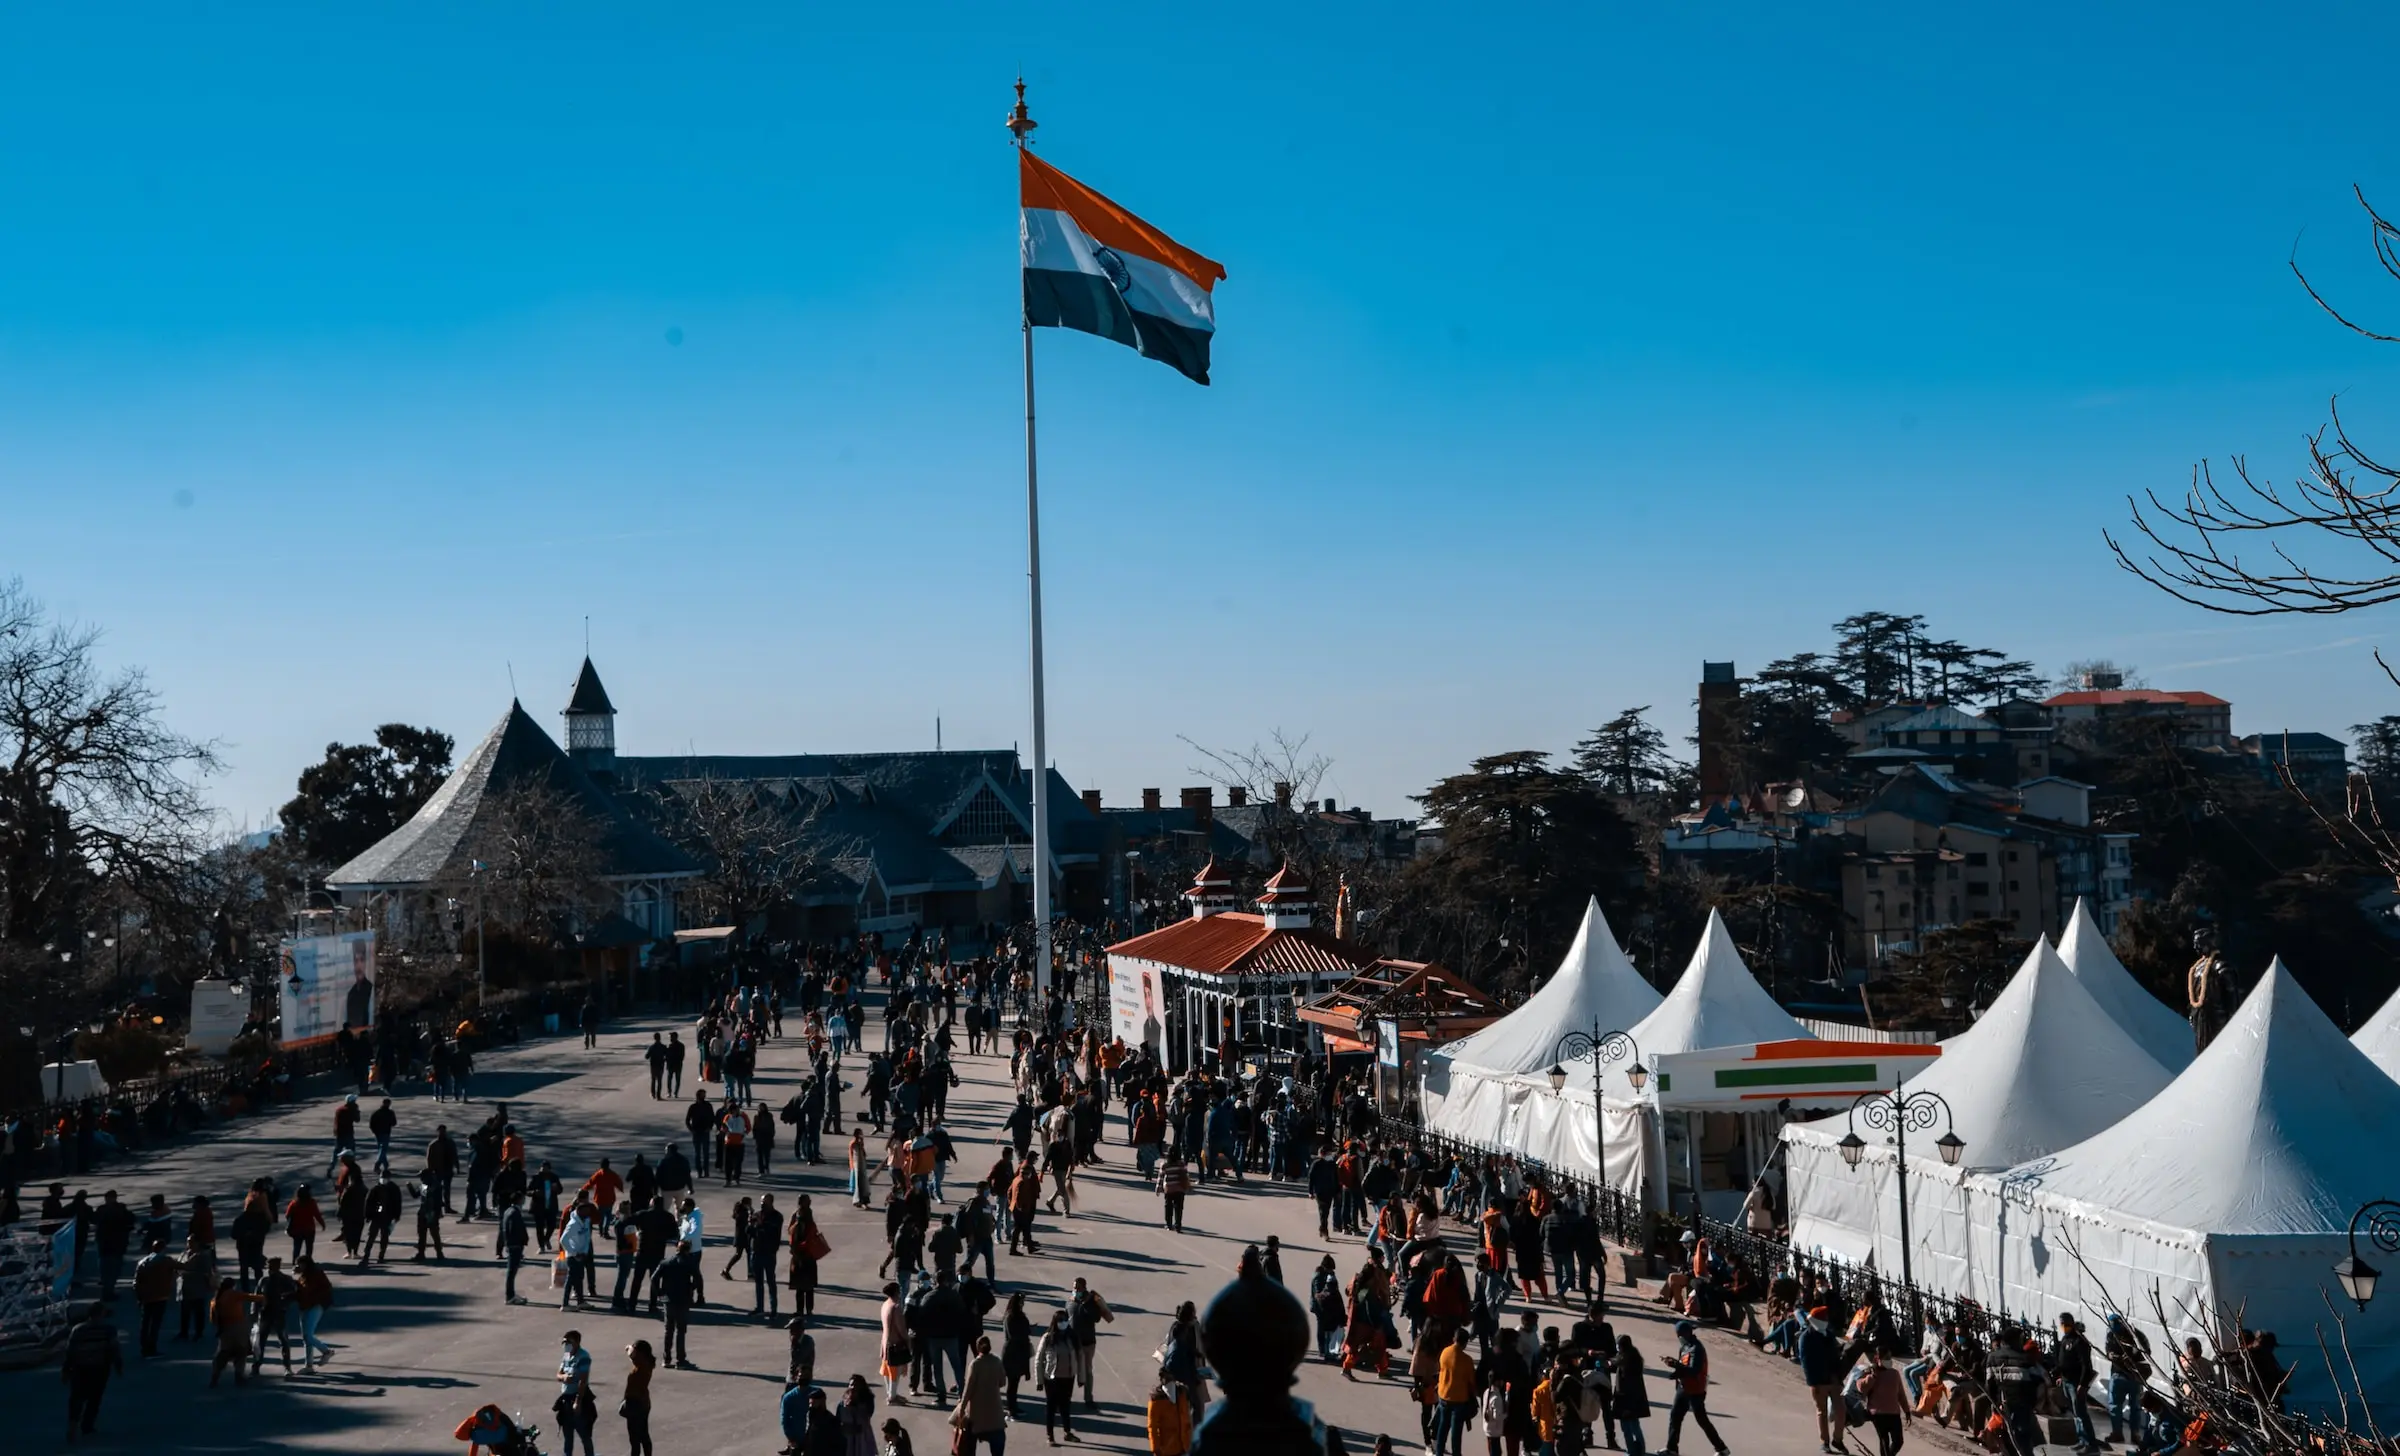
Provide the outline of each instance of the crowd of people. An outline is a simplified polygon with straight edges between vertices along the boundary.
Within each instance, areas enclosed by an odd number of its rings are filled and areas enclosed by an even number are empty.
[[[1509,1158],[1438,1151],[1386,1132],[1361,1081],[1202,1066],[1179,1072],[1083,1023],[1064,994],[1035,995],[1019,961],[1003,954],[953,964],[939,943],[817,952],[734,978],[690,1020],[639,1048],[662,1126],[647,1144],[566,1172],[529,1148],[505,1102],[469,1106],[468,1065],[453,1058],[432,1107],[352,1092],[334,1106],[323,1186],[254,1181],[225,1225],[233,1259],[222,1267],[216,1214],[207,1195],[132,1204],[51,1185],[38,1216],[75,1225],[75,1257],[99,1296],[66,1345],[71,1431],[89,1431],[110,1377],[124,1366],[114,1303],[125,1286],[139,1310],[136,1358],[159,1359],[163,1345],[213,1341],[209,1383],[249,1384],[273,1356],[303,1379],[339,1353],[326,1339],[339,1275],[387,1263],[394,1230],[414,1227],[404,1258],[491,1261],[501,1300],[555,1297],[562,1312],[655,1323],[625,1343],[621,1377],[596,1369],[582,1319],[563,1333],[550,1423],[568,1452],[590,1451],[611,1382],[630,1452],[647,1456],[652,1395],[661,1372],[690,1371],[694,1309],[711,1304],[780,1329],[788,1355],[774,1421],[792,1456],[914,1456],[896,1408],[948,1406],[957,1456],[1001,1447],[1036,1399],[1049,1443],[1079,1443],[1099,1400],[1096,1351],[1120,1316],[1093,1278],[1044,1257],[1051,1223],[1080,1216],[1078,1173],[1128,1174],[1152,1190],[1163,1229],[1184,1233],[1195,1194],[1255,1182],[1308,1196],[1326,1252],[1287,1286],[1314,1324],[1317,1357],[1349,1379],[1388,1381],[1416,1404],[1425,1448],[1462,1456],[1470,1428],[1507,1456],[1649,1451],[1648,1422],[1664,1414],[1663,1451],[1678,1456],[1686,1424],[1720,1456],[1727,1450],[1709,1409],[1709,1327],[1739,1330],[1799,1366],[1828,1452],[1861,1428],[1897,1456],[1908,1420],[1932,1417],[2018,1456],[2032,1456],[2032,1414],[2064,1399],[2094,1451],[2090,1341],[2069,1325],[2044,1347],[2012,1329],[1987,1342],[1953,1324],[1909,1351],[1870,1294],[1854,1302],[1808,1272],[1763,1283],[1696,1234],[1656,1297],[1673,1316],[1673,1348],[1646,1357],[1630,1324],[1612,1320],[1601,1212]],[[801,1170],[826,1163],[826,1141],[845,1151],[837,1186],[856,1208],[880,1208],[883,1254],[858,1253],[849,1284],[879,1291],[873,1368],[819,1375],[815,1339],[820,1266],[831,1251],[808,1190],[772,1175],[780,1152]],[[1184,1456],[1213,1399],[1194,1303],[1168,1318],[1140,1415],[1154,1456]],[[2149,1357],[2128,1326],[2106,1330],[2108,1439],[2171,1452],[2184,1429],[2172,1391],[2130,1376]],[[1006,1113],[970,1135],[949,1118],[961,1057],[1006,1059]],[[458,1428],[471,1447],[521,1454],[535,1434],[519,1415],[484,1406]],[[1245,1260],[1280,1285],[1287,1251],[1273,1234],[1248,1245]],[[701,1205],[707,1179],[736,1196],[719,1229]],[[1200,1213],[1211,1233],[1244,1237],[1231,1202]],[[779,1106],[758,1095],[759,1061],[776,1045]],[[2255,1378],[2274,1369],[2269,1336]]]

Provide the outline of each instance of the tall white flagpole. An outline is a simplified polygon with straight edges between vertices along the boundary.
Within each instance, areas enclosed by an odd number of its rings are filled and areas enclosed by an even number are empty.
[[[1053,976],[1049,790],[1047,782],[1046,727],[1036,445],[1033,326],[1029,316],[1023,317],[1026,488],[1032,725],[1031,805],[1035,935],[1034,976],[1036,994],[1047,995]],[[1006,122],[1017,147],[1022,150],[1037,123],[1029,116],[1024,100],[1025,87],[1021,75],[1015,83],[1016,103]]]

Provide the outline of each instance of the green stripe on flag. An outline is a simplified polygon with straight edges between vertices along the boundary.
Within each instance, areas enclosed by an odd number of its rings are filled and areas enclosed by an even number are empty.
[[[1721,1069],[1715,1072],[1715,1087],[1725,1089],[1785,1085],[1818,1085],[1848,1083],[1875,1083],[1879,1071],[1873,1062],[1829,1065]]]

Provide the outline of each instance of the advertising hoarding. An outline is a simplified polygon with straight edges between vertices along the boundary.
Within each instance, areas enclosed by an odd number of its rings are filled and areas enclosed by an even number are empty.
[[[191,1047],[209,1056],[225,1054],[250,1017],[251,997],[248,984],[235,981],[201,980],[192,985],[188,1040]]]
[[[373,1025],[375,1004],[375,932],[369,931],[289,939],[283,943],[278,978],[281,1019],[280,1045],[291,1048],[331,1041],[344,1026],[360,1031]]]

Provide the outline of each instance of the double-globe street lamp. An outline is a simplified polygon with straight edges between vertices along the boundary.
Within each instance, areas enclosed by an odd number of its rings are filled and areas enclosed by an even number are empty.
[[[2400,1253],[2400,1201],[2380,1199],[2363,1204],[2354,1214],[2348,1226],[2349,1254],[2333,1267],[2342,1290],[2361,1310],[2365,1309],[2374,1294],[2381,1272],[2358,1255],[2358,1238],[2363,1220],[2371,1245],[2388,1254]]]
[[[1836,1145],[1845,1163],[1855,1170],[1867,1146],[1856,1130],[1862,1120],[1869,1129],[1891,1133],[1896,1155],[1899,1193],[1899,1224],[1902,1282],[1914,1294],[1906,1161],[1906,1136],[1911,1131],[1921,1132],[1936,1125],[1937,1117],[1946,1130],[1934,1143],[1944,1165],[1957,1166],[1966,1145],[1955,1133],[1955,1119],[1948,1104],[1939,1094],[1926,1090],[1908,1093],[1897,1087],[1889,1092],[1876,1091],[1860,1095],[1850,1109],[1847,1135]]]
[[[1592,1059],[1596,1149],[1597,1187],[1604,1190],[1610,1188],[1605,1155],[1605,1113],[1602,1104],[1603,1075],[1607,1067],[1630,1059],[1625,1076],[1635,1092],[1643,1090],[1650,1072],[1642,1063],[1637,1042],[1624,1030],[1603,1031],[1596,1020],[1590,1032],[1570,1031],[1562,1037],[1554,1050],[1554,1062],[1546,1074],[1554,1092],[1562,1092],[1568,1076],[1562,1063],[1588,1056]]]

